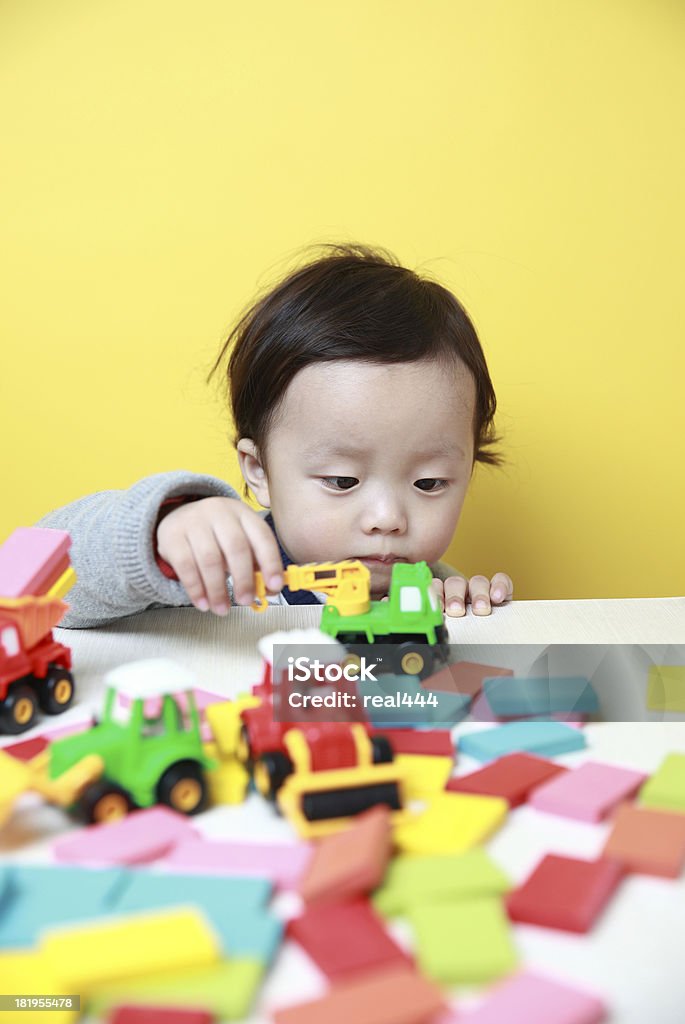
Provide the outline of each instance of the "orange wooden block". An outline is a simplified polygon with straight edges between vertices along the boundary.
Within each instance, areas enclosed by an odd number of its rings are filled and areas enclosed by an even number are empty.
[[[273,1014],[274,1024],[356,1024],[424,1024],[446,1008],[443,995],[439,988],[410,969],[401,967],[363,975],[360,979],[334,986],[325,997],[286,1008]]]
[[[425,681],[424,685],[427,689],[464,694],[475,698],[481,692],[483,679],[495,676],[513,676],[513,670],[466,661],[452,663]]]
[[[316,846],[308,868],[300,884],[300,894],[307,905],[320,904],[329,901],[339,902],[352,897],[368,893],[381,883],[391,854],[392,840],[390,813],[386,806],[378,806],[352,819],[352,825],[347,829],[322,839]]]
[[[685,864],[685,815],[677,812],[664,811],[624,804],[619,809],[615,817],[612,830],[605,845],[602,856],[620,861],[628,871],[674,878],[679,876]]]

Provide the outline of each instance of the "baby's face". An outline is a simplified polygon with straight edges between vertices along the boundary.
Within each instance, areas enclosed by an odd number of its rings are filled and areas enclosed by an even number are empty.
[[[264,495],[257,498],[270,506],[282,544],[295,563],[359,559],[370,568],[373,597],[387,595],[393,562],[437,561],[445,552],[458,522],[473,466],[473,421],[476,386],[464,365],[431,360],[391,365],[376,365],[358,361],[338,361],[308,366],[293,378],[271,427],[267,440]]]

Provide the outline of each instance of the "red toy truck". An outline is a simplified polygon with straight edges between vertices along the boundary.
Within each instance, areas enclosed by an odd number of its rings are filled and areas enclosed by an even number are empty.
[[[52,629],[59,623],[68,607],[61,599],[76,578],[68,559],[69,537],[64,532],[34,528],[15,531],[0,549],[0,731],[17,734],[29,729],[34,723],[39,705],[45,713],[53,715],[64,711],[72,704],[74,693],[70,649],[53,638]]]

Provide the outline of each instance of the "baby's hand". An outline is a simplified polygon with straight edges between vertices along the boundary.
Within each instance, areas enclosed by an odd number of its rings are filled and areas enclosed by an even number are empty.
[[[499,572],[494,575],[491,581],[483,575],[475,575],[468,580],[458,576],[449,577],[445,581],[435,578],[433,582],[436,594],[447,614],[451,616],[464,616],[466,609],[466,602],[470,600],[474,615],[490,615],[492,605],[499,605],[513,597],[513,584],[511,578],[506,574]]]
[[[232,575],[235,600],[241,604],[250,604],[254,596],[254,568],[261,569],[269,592],[278,592],[283,586],[283,568],[277,542],[271,529],[258,514],[237,498],[209,497],[184,504],[168,513],[159,524],[156,537],[158,553],[174,570],[193,604],[201,611],[211,610],[224,616],[230,608],[225,576]]]

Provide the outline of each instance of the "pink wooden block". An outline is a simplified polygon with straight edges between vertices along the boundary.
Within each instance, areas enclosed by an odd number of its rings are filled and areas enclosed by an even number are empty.
[[[121,865],[144,863],[163,857],[178,843],[197,834],[186,818],[166,807],[153,807],[133,812],[119,822],[93,825],[58,840],[52,845],[56,860],[80,864]]]
[[[64,531],[33,527],[16,529],[0,547],[0,595],[10,598],[44,594],[69,566],[68,554],[71,543],[70,535]]]
[[[276,886],[285,889],[296,889],[312,855],[310,843],[263,843],[227,840],[215,841],[198,838],[191,838],[177,845],[165,860],[163,866],[169,870],[269,878]]]
[[[457,1019],[464,1024],[553,1024],[599,1024],[606,1019],[605,1007],[599,998],[569,985],[529,972],[525,972],[508,979],[496,987],[477,1009],[460,1013]]]
[[[599,762],[586,762],[576,769],[556,776],[536,789],[528,800],[530,804],[539,810],[584,821],[596,823],[604,819],[621,801],[632,798],[647,777],[644,773]]]

